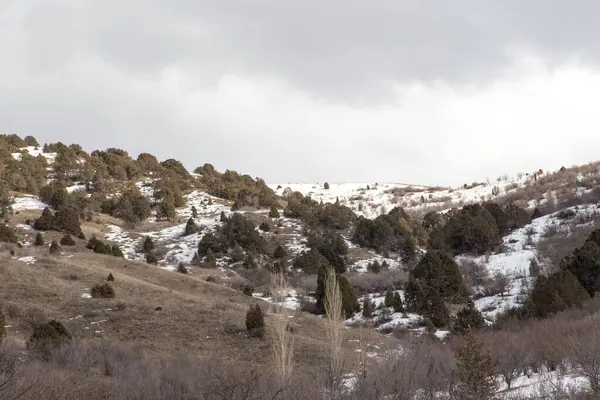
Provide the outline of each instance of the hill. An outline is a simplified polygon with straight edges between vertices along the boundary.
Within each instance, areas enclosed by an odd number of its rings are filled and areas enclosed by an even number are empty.
[[[511,398],[535,398],[550,385],[574,376],[575,390],[585,390],[590,378],[574,355],[577,347],[568,343],[566,324],[583,337],[590,334],[589,321],[596,318],[595,288],[600,248],[597,242],[600,163],[546,172],[542,170],[449,188],[375,182],[358,184],[271,184],[234,171],[219,172],[207,163],[190,172],[174,158],[160,162],[149,153],[133,158],[124,150],[111,148],[87,153],[79,145],[39,144],[33,137],[0,136],[0,204],[2,251],[2,298],[8,347],[3,356],[12,367],[2,370],[14,396],[28,387],[37,371],[55,370],[26,393],[56,393],[56,398],[118,398],[180,398],[176,393],[209,398],[309,398],[323,391],[344,398],[377,398],[372,390],[398,395],[399,387],[412,397],[427,387],[435,397],[452,392],[461,342],[467,332],[475,331],[499,369],[487,373],[498,380],[497,391]],[[60,321],[72,337],[67,344],[45,347],[41,357],[30,338],[50,320]],[[504,353],[494,352],[495,340],[528,342],[552,323],[556,332],[550,344],[511,348]],[[273,355],[279,341],[293,349],[295,373],[281,381],[285,363]],[[247,311],[258,303],[266,317],[265,335],[246,328]],[[323,315],[337,295],[341,320]],[[87,382],[68,395],[56,388],[74,380]],[[98,298],[100,284],[114,288],[114,297]],[[205,380],[196,383],[189,371],[207,371]],[[176,385],[164,393],[151,389],[166,382]],[[425,371],[418,379],[398,370]],[[147,371],[145,376],[132,375],[131,368]],[[336,291],[328,274],[335,277]],[[429,366],[438,365],[433,376]],[[134,362],[135,353],[145,356]]]

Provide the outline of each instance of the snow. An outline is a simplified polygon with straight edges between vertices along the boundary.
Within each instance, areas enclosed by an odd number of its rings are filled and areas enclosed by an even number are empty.
[[[341,204],[349,207],[358,215],[373,218],[388,212],[396,206],[401,206],[406,209],[416,209],[430,207],[435,207],[445,210],[467,204],[493,199],[495,190],[499,190],[500,194],[510,193],[525,185],[533,178],[524,174],[514,177],[503,177],[494,182],[489,181],[466,189],[462,187],[457,189],[395,183],[329,183],[329,189],[324,189],[324,183],[278,184],[269,184],[269,187],[279,195],[283,195],[286,191],[299,192],[315,200],[327,203],[335,203],[338,199]]]
[[[37,210],[42,210],[48,206],[44,203],[40,201],[37,197],[24,195],[14,198],[14,202],[12,205],[13,211]]]
[[[377,255],[372,251],[373,255],[371,258],[363,259],[356,261],[351,268],[355,271],[361,273],[366,273],[368,270],[368,265],[376,261],[381,265],[385,261],[388,265],[390,269],[394,269],[398,268],[402,265],[397,259],[387,258]]]
[[[36,263],[36,261],[35,257],[31,256],[26,256],[22,257],[13,257],[13,259],[17,259],[16,260],[24,263],[30,265],[32,265]]]
[[[276,302],[280,305],[285,308],[293,310],[301,310],[301,302],[300,298],[298,294],[294,289],[284,291],[280,292],[280,296],[284,299],[283,302]],[[262,293],[254,293],[253,296],[254,297],[270,303],[274,303],[274,299],[271,297],[264,297]]]
[[[21,160],[22,153],[27,153],[34,157],[41,155],[47,159],[48,163],[53,163],[57,155],[56,153],[44,153],[41,147],[37,148],[33,146],[29,146],[20,149],[20,152],[12,153],[12,157],[16,160]]]
[[[477,309],[481,311],[485,318],[489,321],[493,321],[499,313],[522,305],[527,286],[532,284],[532,278],[529,272],[529,266],[532,259],[536,259],[536,244],[542,237],[544,231],[553,225],[568,234],[570,226],[557,216],[562,210],[556,213],[537,218],[525,227],[516,230],[503,238],[505,249],[504,253],[475,257],[463,255],[455,257],[458,263],[470,260],[485,266],[489,275],[502,274],[508,278],[508,293],[503,296],[499,295],[483,297],[474,301]],[[593,213],[598,210],[596,204],[572,207],[564,210],[571,210],[576,214],[572,219],[581,218],[585,221],[593,217]],[[536,260],[542,265],[545,260]]]

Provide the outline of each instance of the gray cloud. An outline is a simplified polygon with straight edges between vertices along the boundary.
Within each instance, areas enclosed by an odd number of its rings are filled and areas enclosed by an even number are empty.
[[[189,168],[210,161],[219,169],[233,168],[274,181],[424,180],[428,183],[450,183],[531,167],[530,163],[553,162],[559,148],[568,149],[568,160],[587,161],[593,157],[584,149],[556,145],[566,135],[590,135],[583,125],[574,130],[552,131],[557,124],[543,122],[543,109],[528,113],[522,111],[538,98],[518,91],[529,84],[512,84],[530,72],[514,65],[525,56],[541,56],[545,65],[534,67],[534,75],[552,83],[547,69],[564,69],[575,56],[579,67],[595,68],[600,57],[599,26],[595,20],[600,4],[590,1],[432,1],[357,0],[301,1],[184,0],[162,1],[13,0],[0,3],[0,129],[51,141],[79,142],[89,149],[118,145],[135,153],[148,150],[162,157],[181,158]],[[497,160],[515,153],[510,146],[493,146],[501,155],[487,159],[472,156],[473,143],[489,143],[502,125],[508,140],[536,141],[541,120],[545,135],[556,136],[508,165]],[[551,116],[572,111],[557,97],[548,109]],[[587,95],[586,86],[577,81],[571,95]],[[499,82],[507,85],[514,97],[508,98]],[[494,121],[497,115],[506,115],[510,123]],[[590,123],[597,122],[588,113],[581,118]],[[524,124],[531,129],[526,133],[516,134]],[[559,82],[556,90],[572,91]],[[517,102],[522,109],[509,112]]]

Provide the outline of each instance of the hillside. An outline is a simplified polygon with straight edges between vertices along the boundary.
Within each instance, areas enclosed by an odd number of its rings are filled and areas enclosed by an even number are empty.
[[[124,398],[147,398],[151,386],[170,381],[211,398],[308,398],[323,390],[338,398],[379,398],[372,390],[398,395],[399,386],[410,399],[427,387],[435,397],[450,393],[459,349],[467,333],[475,330],[499,369],[482,378],[497,381],[496,390],[506,398],[537,398],[559,384],[563,390],[584,391],[591,380],[567,337],[589,335],[596,317],[595,284],[600,285],[600,246],[598,230],[600,163],[546,172],[542,170],[449,188],[375,182],[371,183],[273,184],[232,171],[219,172],[207,163],[190,172],[176,159],[160,161],[146,152],[133,159],[125,150],[110,148],[87,153],[79,145],[39,144],[33,137],[0,136],[0,216],[6,221],[0,230],[3,311],[10,352],[23,355],[35,352],[28,339],[48,320],[60,320],[72,337],[70,359],[53,347],[48,356],[21,363],[21,373],[13,377],[5,370],[0,372],[19,387],[27,387],[33,373],[58,364],[61,372],[39,382],[36,393],[56,389],[54,380],[64,383],[84,377],[89,382],[65,398],[94,398],[124,385],[128,378],[140,383]],[[273,361],[273,344],[282,337],[293,341],[295,373],[275,396],[271,393],[284,365]],[[252,304],[259,304],[265,316],[265,335],[246,329],[247,312]],[[339,287],[339,324],[323,315],[330,305],[330,273]],[[129,351],[145,355],[135,368],[153,368],[146,377],[132,376]],[[196,384],[183,370],[213,368],[216,375]],[[552,324],[555,335],[545,346],[530,341]],[[114,287],[114,298],[99,298],[92,289],[100,283]],[[495,349],[498,340],[509,344],[519,340],[528,351],[516,345],[502,354]],[[418,379],[397,371],[427,371],[436,364],[436,374],[422,372]],[[100,366],[110,353],[111,367],[123,371],[116,375]],[[189,367],[172,366],[185,359]],[[250,386],[258,392],[240,394]],[[273,280],[285,278],[278,287]],[[334,337],[343,337],[336,347]],[[218,393],[207,390],[218,385]]]

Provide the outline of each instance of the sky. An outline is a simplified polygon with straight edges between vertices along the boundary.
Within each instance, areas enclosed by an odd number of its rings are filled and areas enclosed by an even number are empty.
[[[87,150],[110,147],[125,148],[133,157],[142,152],[154,153],[159,159],[177,158],[190,169],[211,162],[218,170],[233,169],[275,183],[310,182],[390,182],[457,186],[467,182],[541,169],[550,170],[600,159],[600,26],[597,22],[600,2],[551,0],[437,0],[168,0],[0,0],[0,132],[35,136],[41,142],[79,143]]]

